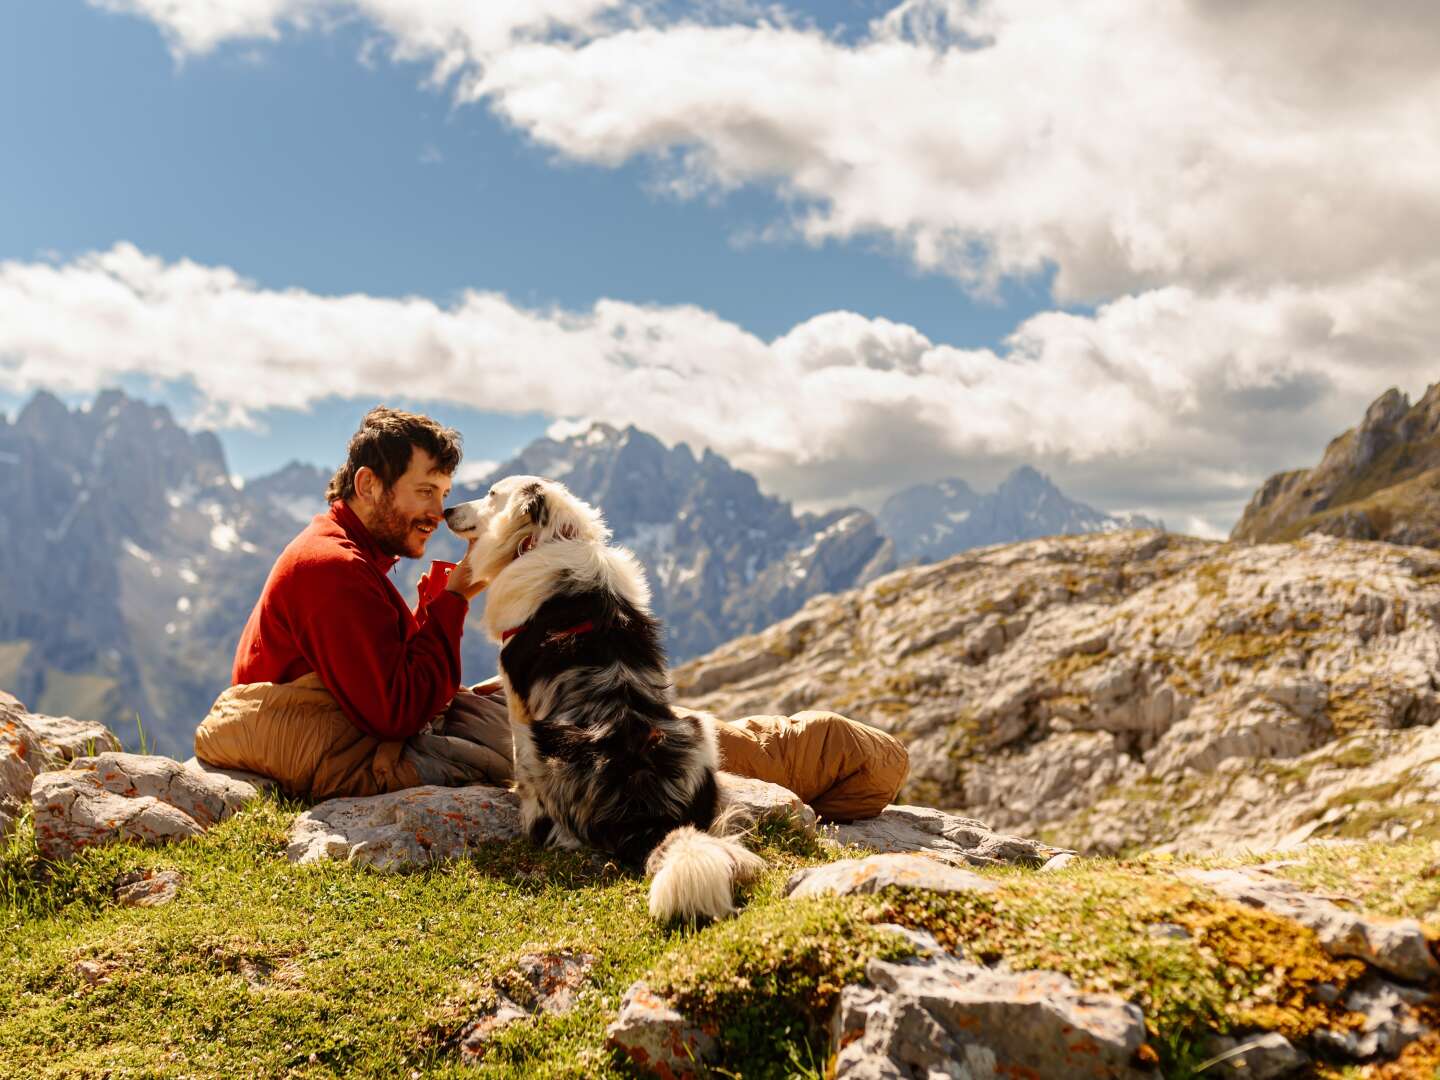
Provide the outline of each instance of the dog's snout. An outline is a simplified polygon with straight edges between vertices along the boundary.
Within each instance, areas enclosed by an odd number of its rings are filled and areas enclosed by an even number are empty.
[[[458,511],[459,507],[450,507],[443,510],[443,516],[448,524],[451,520],[453,515]]]

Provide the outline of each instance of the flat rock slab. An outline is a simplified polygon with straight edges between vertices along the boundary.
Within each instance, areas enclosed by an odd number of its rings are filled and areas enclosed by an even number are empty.
[[[30,791],[38,848],[47,859],[66,859],[84,847],[123,841],[157,844],[198,835],[235,812],[257,794],[254,788],[223,777],[213,777],[188,769],[172,759],[149,755],[109,753],[77,759],[66,769],[38,773]]]
[[[206,775],[222,777],[248,785],[258,792],[281,792],[280,784],[273,778],[243,770],[222,768],[200,760],[193,755],[183,763],[186,768]]]
[[[208,773],[189,768],[180,762],[163,756],[107,752],[94,756],[76,758],[71,764],[71,770],[86,770],[95,772],[106,790],[128,797],[151,797],[180,809],[206,829],[225,819],[259,796],[259,791],[254,786],[219,773]]]
[[[927,856],[907,853],[888,853],[805,868],[794,872],[786,886],[786,895],[792,899],[829,895],[847,895],[875,893],[889,887],[951,893],[960,892],[989,893],[998,888],[995,883],[968,870],[937,861]]]
[[[167,905],[176,898],[183,883],[181,876],[176,870],[139,870],[120,875],[114,883],[114,895],[117,902],[123,906],[149,907]]]
[[[1004,864],[1040,867],[1063,851],[1040,842],[996,833],[983,823],[949,814],[932,808],[906,805],[891,805],[875,818],[828,827],[827,834],[839,842],[882,852],[920,852],[954,865],[990,866]]]
[[[817,829],[816,813],[793,792],[783,786],[720,771],[717,775],[717,784],[721,793],[723,807],[727,810],[736,808],[750,821],[756,824],[768,821],[790,821],[803,832],[813,836]]]
[[[714,1057],[717,1047],[715,1031],[694,1023],[675,1010],[671,1004],[641,981],[632,985],[623,997],[618,1018],[606,1030],[607,1045],[620,1050],[639,1068],[664,1078],[697,1076],[703,1061]]]
[[[1306,892],[1292,882],[1247,869],[1186,870],[1185,877],[1229,899],[1291,919],[1315,931],[1323,949],[1333,957],[1355,958],[1406,981],[1423,983],[1440,975],[1440,966],[1431,954],[1419,921],[1412,919],[1390,919],[1361,915]]]
[[[460,858],[484,844],[513,840],[521,835],[518,799],[511,791],[496,787],[477,785],[463,788],[426,786],[378,796],[334,799],[319,804],[297,818],[290,829],[287,855],[291,861],[305,864],[328,860],[366,864],[382,871],[402,871]]]
[[[1115,996],[1083,993],[1067,977],[1051,972],[1006,973],[964,962],[943,951],[903,964],[872,959],[866,968],[867,984],[843,989],[831,1026],[834,1080],[869,1080],[948,1076],[989,1080],[1003,1077],[1110,1078],[1126,1080],[1157,1075],[1139,1064],[1139,1050],[1145,1038],[1144,1016],[1137,1007]]]
[[[78,758],[108,751],[123,751],[120,739],[104,725],[93,721],[78,720],[70,717],[58,717],[26,712],[24,720],[59,767]]]

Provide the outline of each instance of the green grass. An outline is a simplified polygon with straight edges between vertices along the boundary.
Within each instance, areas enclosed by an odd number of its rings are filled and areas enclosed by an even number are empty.
[[[1320,1023],[1343,1022],[1313,992],[1321,981],[1344,986],[1360,973],[1358,962],[1329,960],[1309,933],[1176,879],[1172,860],[1085,860],[1064,872],[989,871],[1002,888],[985,896],[901,894],[794,902],[783,899],[783,884],[795,867],[850,854],[772,825],[755,838],[772,867],[749,892],[739,918],[705,928],[661,928],[646,915],[645,883],[590,854],[536,851],[523,843],[495,846],[468,860],[411,874],[385,875],[345,865],[292,866],[284,857],[286,831],[299,807],[267,797],[199,840],[159,849],[122,846],[86,850],[74,862],[55,867],[38,860],[28,822],[0,850],[0,1077],[368,1076],[615,1077],[635,1075],[603,1042],[625,988],[642,976],[716,1033],[724,1050],[714,1076],[823,1077],[828,1049],[823,1027],[843,985],[860,979],[869,958],[906,956],[911,946],[874,926],[885,921],[923,927],[970,959],[1065,973],[1087,990],[1118,993],[1145,1009],[1152,1050],[1170,1077],[1193,1076],[1204,1032],[1264,1028],[1300,1036]],[[520,1022],[497,1036],[477,1068],[460,1064],[457,1041],[466,1022],[493,1001],[528,951],[590,952],[597,962],[571,1013]],[[1289,872],[1325,887],[1358,889],[1381,910],[1429,913],[1440,900],[1440,847],[1427,845],[1378,845],[1313,855]],[[178,900],[162,908],[123,908],[111,899],[115,876],[139,868],[175,868],[186,880]],[[1189,938],[1156,936],[1157,922],[1183,927]]]

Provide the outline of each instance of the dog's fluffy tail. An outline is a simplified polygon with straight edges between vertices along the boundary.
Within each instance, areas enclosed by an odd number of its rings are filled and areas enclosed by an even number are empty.
[[[646,873],[651,879],[649,894],[649,911],[654,918],[666,923],[676,920],[695,921],[728,917],[734,913],[734,887],[755,879],[765,866],[765,861],[731,837],[712,835],[688,825],[670,831],[646,860]]]

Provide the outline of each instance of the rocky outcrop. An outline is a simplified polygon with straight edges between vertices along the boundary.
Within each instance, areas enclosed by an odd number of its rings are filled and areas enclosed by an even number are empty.
[[[1440,826],[1434,793],[1440,792],[1440,556],[1426,550],[1314,537],[1297,544],[1237,546],[1142,531],[1044,540],[971,552],[939,564],[897,571],[853,592],[816,599],[791,618],[675,670],[681,702],[723,715],[829,707],[897,734],[910,748],[911,778],[901,796],[985,821],[994,828],[1093,853],[1148,846],[1184,850],[1291,845],[1312,837],[1404,835]]]
[[[701,1063],[714,1057],[717,1046],[714,1025],[701,1025],[691,1022],[662,997],[653,992],[644,981],[631,985],[622,999],[617,1020],[606,1029],[606,1044],[624,1053],[631,1062],[645,1073],[667,1078],[695,1076]]]
[[[13,830],[16,821],[29,801],[35,778],[40,773],[62,767],[78,755],[101,749],[119,748],[119,742],[103,725],[68,718],[38,715],[28,712],[12,694],[0,692],[0,840]]]
[[[891,805],[874,818],[826,827],[826,835],[837,842],[880,852],[919,852],[932,859],[953,865],[990,866],[1005,864],[1034,867],[1046,865],[1064,853],[1036,840],[998,834],[981,822],[944,813],[929,807],[901,805]]]
[[[1269,478],[1252,498],[1230,538],[1251,543],[1284,540],[1314,534],[1432,547],[1440,546],[1440,384],[1436,384],[1413,407],[1407,396],[1392,388],[1372,403],[1359,426],[1333,439],[1316,467],[1282,473]]]
[[[67,768],[43,772],[36,776],[30,792],[37,845],[41,854],[50,860],[69,858],[82,848],[122,841],[155,844],[197,836],[228,817],[259,794],[253,787],[225,778],[190,770],[171,759],[149,755],[107,753],[92,757],[77,758]]]
[[[379,796],[335,799],[323,802],[298,817],[291,827],[287,855],[292,862],[305,863],[328,860],[362,863],[382,871],[396,871],[427,866],[467,855],[479,845],[516,839],[521,835],[518,799],[504,788],[479,785],[462,788],[426,786]]]
[[[1259,870],[1221,870],[1189,871],[1185,876],[1224,897],[1286,917],[1314,931],[1322,948],[1332,956],[1358,958],[1372,967],[1411,983],[1425,983],[1440,976],[1440,970],[1420,923],[1413,919],[1379,919],[1344,909],[1323,898],[1307,893],[1294,883],[1268,876]]]
[[[875,855],[860,859],[843,860],[796,871],[786,885],[785,894],[794,900],[825,895],[853,895],[875,893],[891,888],[937,892],[966,892],[985,893],[995,890],[994,882],[972,872],[938,862],[923,855],[898,853]]]
[[[1067,977],[1047,972],[1008,973],[957,959],[931,939],[921,958],[904,964],[874,959],[866,966],[866,984],[844,988],[830,1028],[835,1080],[904,1080],[909,1077],[947,1075],[982,1077],[1089,1077],[1131,1080],[1159,1075],[1142,1064],[1139,1055],[1145,1039],[1144,1016],[1137,1007],[1113,995],[1082,993]]]

